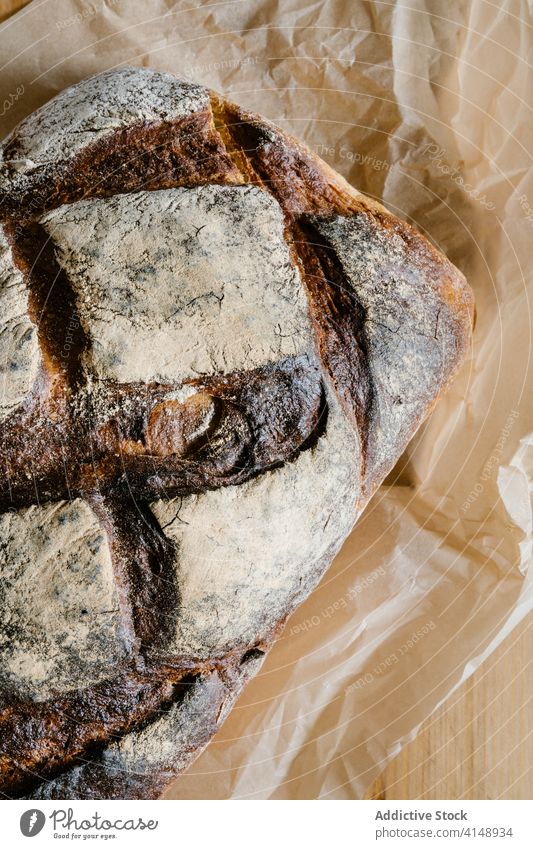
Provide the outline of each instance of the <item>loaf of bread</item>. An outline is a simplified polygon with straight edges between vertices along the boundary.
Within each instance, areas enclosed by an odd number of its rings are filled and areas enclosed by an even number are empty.
[[[256,673],[290,613],[314,588],[368,501],[455,374],[469,345],[473,306],[471,292],[460,272],[413,228],[355,190],[301,144],[265,120],[198,86],[157,71],[124,67],[73,85],[23,121],[4,142],[0,156],[0,789],[5,796],[38,799],[156,798],[209,742],[247,680]]]

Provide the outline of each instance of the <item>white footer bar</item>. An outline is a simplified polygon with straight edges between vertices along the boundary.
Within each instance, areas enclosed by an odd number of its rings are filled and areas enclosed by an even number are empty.
[[[228,849],[264,849],[302,847],[306,849],[336,849],[342,847],[389,849],[396,847],[415,849],[446,847],[510,847],[524,849],[533,847],[533,803],[526,801],[409,802],[357,801],[74,801],[40,801],[33,804],[26,801],[3,801],[0,843],[6,847],[43,847],[68,845],[164,848],[184,845]]]

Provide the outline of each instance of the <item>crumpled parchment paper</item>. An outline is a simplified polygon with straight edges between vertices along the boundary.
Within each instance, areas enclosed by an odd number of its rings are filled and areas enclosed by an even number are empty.
[[[503,2],[496,7],[481,0],[378,2],[245,0],[199,3],[166,0],[36,0],[0,27],[1,135],[67,84],[124,62],[168,70],[208,85],[301,138],[358,189],[378,199],[430,237],[468,277],[476,295],[477,319],[472,357],[371,503],[316,592],[293,616],[257,679],[250,684],[223,728],[196,763],[167,793],[167,798],[357,798],[435,708],[468,676],[533,606],[531,563],[533,444],[530,385],[527,371],[531,350],[531,265],[527,257],[533,237],[533,171],[531,165],[532,30],[527,2]]]

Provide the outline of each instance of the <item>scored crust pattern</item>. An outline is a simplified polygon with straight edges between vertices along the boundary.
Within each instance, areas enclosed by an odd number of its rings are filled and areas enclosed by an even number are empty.
[[[8,387],[0,410],[3,474],[0,491],[0,570],[6,591],[0,637],[5,656],[0,677],[0,786],[5,795],[59,798],[154,797],[206,745],[248,677],[254,674],[290,612],[312,590],[369,498],[460,365],[469,340],[472,306],[470,291],[457,270],[411,228],[353,190],[308,151],[271,125],[200,88],[156,72],[125,68],[72,87],[26,121],[6,140],[0,165],[1,269],[0,299],[11,298],[6,326],[0,329],[0,353]],[[43,639],[43,610],[50,619],[50,635]],[[98,604],[79,606],[95,591]],[[9,362],[21,374],[9,383]]]

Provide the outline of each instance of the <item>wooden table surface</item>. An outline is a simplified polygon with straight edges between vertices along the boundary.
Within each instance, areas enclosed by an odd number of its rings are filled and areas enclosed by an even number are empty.
[[[368,790],[368,798],[389,799],[533,799],[533,675],[531,663],[533,652],[533,614],[511,633],[497,650],[421,728],[415,740],[406,746]],[[29,0],[0,0],[0,21],[26,4]]]
[[[533,793],[533,614],[513,631],[500,646],[434,715],[423,725],[414,741],[406,746],[384,771],[369,791],[368,798],[393,799],[533,799]]]

